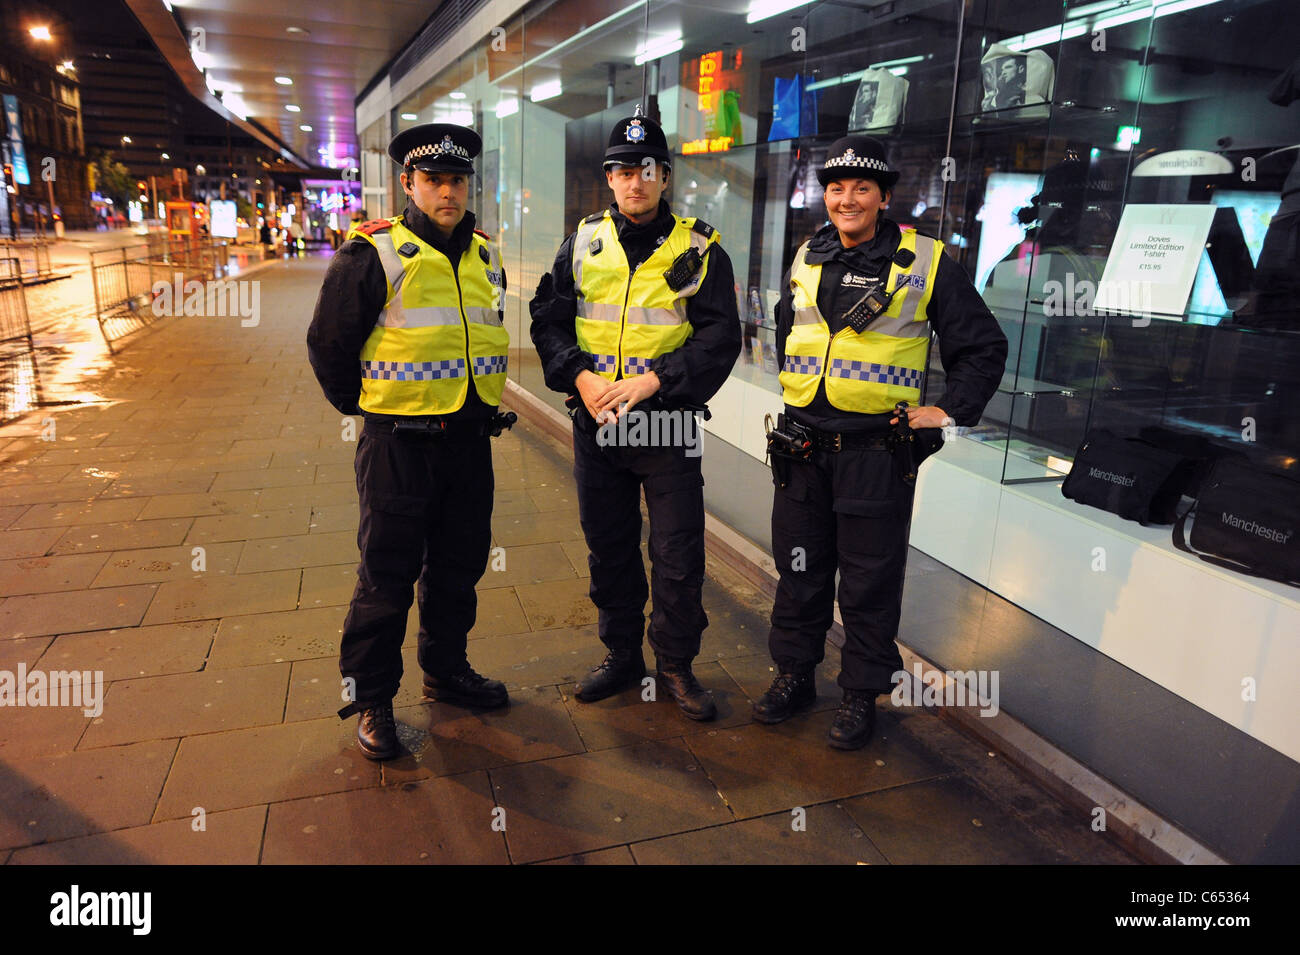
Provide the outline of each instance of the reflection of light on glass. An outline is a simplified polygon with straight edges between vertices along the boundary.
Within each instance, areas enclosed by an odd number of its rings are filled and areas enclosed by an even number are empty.
[[[496,116],[500,119],[503,119],[518,112],[519,108],[519,102],[517,98],[507,98],[500,101],[495,109]]]
[[[563,91],[561,79],[557,79],[535,85],[530,92],[530,100],[535,103],[544,101],[561,95]]]

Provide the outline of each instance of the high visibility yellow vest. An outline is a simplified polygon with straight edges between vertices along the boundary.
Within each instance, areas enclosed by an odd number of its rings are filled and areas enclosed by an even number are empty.
[[[361,351],[362,388],[358,406],[365,412],[394,415],[444,415],[460,410],[465,401],[471,374],[479,397],[489,405],[498,405],[505,387],[509,339],[500,317],[503,276],[497,250],[476,232],[453,273],[452,262],[404,225],[397,215],[388,229],[353,228],[347,237],[360,236],[377,248],[389,289],[384,307]]]
[[[832,337],[828,325],[816,302],[822,266],[807,264],[808,242],[798,249],[791,272],[793,325],[785,345],[785,362],[779,376],[786,404],[796,407],[808,406],[816,396],[820,382],[825,381],[827,400],[839,410],[868,414],[891,412],[898,401],[905,400],[914,405],[919,401],[930,333],[926,309],[932,294],[943,244],[937,240],[904,230],[898,249],[912,251],[916,258],[906,269],[892,261],[884,291],[897,290],[885,312],[860,333],[847,325]]]
[[[649,371],[651,359],[679,348],[694,332],[687,318],[687,301],[698,291],[708,269],[707,249],[721,238],[718,232],[698,219],[674,216],[675,224],[667,239],[631,274],[612,216],[608,211],[583,219],[574,240],[572,268],[577,299],[576,333],[580,348],[593,357],[597,373],[609,379],[639,375]],[[690,282],[675,292],[663,276],[679,256],[694,247],[705,261]]]

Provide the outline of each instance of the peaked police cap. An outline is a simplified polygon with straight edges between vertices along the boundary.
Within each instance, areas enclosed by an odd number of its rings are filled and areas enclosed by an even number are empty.
[[[415,126],[398,133],[388,147],[388,155],[400,166],[432,172],[458,172],[468,174],[474,172],[472,160],[480,154],[482,143],[480,136],[468,127],[444,123],[433,123]]]

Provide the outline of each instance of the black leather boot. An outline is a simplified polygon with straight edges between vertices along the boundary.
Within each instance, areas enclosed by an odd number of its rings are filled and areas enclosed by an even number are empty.
[[[710,693],[699,684],[692,671],[690,659],[658,657],[656,678],[658,686],[666,689],[685,714],[693,720],[705,721],[713,719],[716,715],[716,706]]]
[[[595,702],[628,688],[639,684],[645,675],[644,658],[640,647],[623,649],[610,649],[604,660],[582,679],[575,688],[575,698],[582,702]]]
[[[770,687],[753,705],[753,716],[755,720],[767,724],[775,724],[786,720],[798,711],[814,704],[817,697],[813,673],[780,672]]]
[[[402,750],[398,740],[392,703],[391,701],[361,709],[358,724],[357,735],[359,748],[365,757],[372,760],[386,760],[394,758],[401,754]]]
[[[499,681],[486,678],[479,674],[466,662],[462,667],[447,674],[438,675],[425,673],[423,682],[424,698],[431,701],[478,708],[496,708],[506,705],[509,701],[505,685]]]
[[[846,689],[829,733],[829,743],[833,748],[848,750],[858,749],[866,745],[872,735],[875,719],[875,693],[864,691]]]

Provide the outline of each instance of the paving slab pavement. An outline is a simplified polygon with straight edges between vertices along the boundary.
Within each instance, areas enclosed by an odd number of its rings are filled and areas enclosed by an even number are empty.
[[[567,448],[523,423],[493,443],[498,477],[493,542],[504,549],[505,567],[485,574],[469,656],[479,670],[507,682],[513,703],[503,711],[481,712],[421,702],[411,614],[397,714],[408,755],[383,765],[364,760],[355,746],[354,720],[340,721],[337,640],[355,580],[356,491],[352,479],[355,428],[325,403],[308,366],[303,339],[327,260],[312,258],[270,264],[260,271],[262,317],[256,328],[219,316],[168,319],[135,338],[85,389],[97,402],[40,410],[0,428],[0,668],[101,674],[100,714],[67,705],[0,709],[0,859],[9,863],[839,863],[1132,863],[1134,858],[927,708],[896,708],[882,697],[876,737],[858,753],[834,752],[824,738],[838,698],[834,649],[818,671],[818,704],[780,727],[754,724],[749,707],[774,676],[766,649],[766,606],[737,576],[711,559],[705,597],[710,619],[697,671],[719,700],[719,720],[693,724],[666,700],[646,701],[638,689],[589,706],[574,701],[571,684],[600,658]]]

